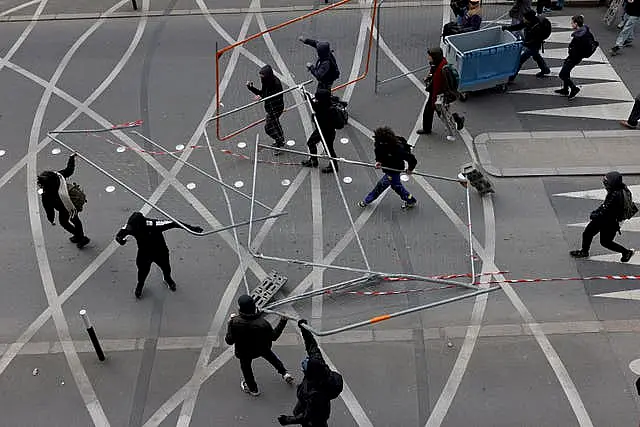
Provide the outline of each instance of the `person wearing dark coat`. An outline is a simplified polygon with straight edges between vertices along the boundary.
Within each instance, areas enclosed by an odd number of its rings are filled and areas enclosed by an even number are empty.
[[[638,129],[638,122],[640,119],[640,93],[635,97],[635,101],[629,116],[627,120],[620,121],[621,125],[630,129]]]
[[[568,96],[569,100],[574,99],[580,90],[573,82],[570,77],[571,71],[585,58],[589,55],[590,50],[590,46],[594,39],[588,27],[584,23],[584,16],[580,15],[576,15],[571,18],[571,26],[574,31],[571,35],[572,39],[568,47],[568,54],[559,73],[559,76],[563,83],[563,87],[554,91],[556,93],[561,95]]]
[[[259,74],[261,81],[261,88],[259,89],[254,86],[253,82],[247,81],[247,88],[254,94],[263,99],[275,95],[277,95],[264,101],[264,106],[266,114],[265,123],[265,132],[274,140],[273,147],[284,147],[284,133],[279,119],[284,110],[284,99],[282,93],[283,89],[281,81],[275,75],[270,65],[265,65],[260,69]],[[279,155],[280,151],[275,151],[274,154]]]
[[[39,174],[37,178],[37,185],[42,191],[42,202],[48,221],[55,226],[55,212],[58,211],[58,220],[61,226],[72,235],[69,239],[71,242],[76,244],[78,248],[82,248],[88,244],[90,240],[84,233],[82,223],[79,218],[78,213],[69,196],[66,183],[66,179],[73,175],[75,168],[75,160],[77,155],[74,152],[69,158],[66,167],[58,172],[50,171],[45,171]]]
[[[162,220],[146,218],[141,212],[134,212],[129,218],[126,225],[117,232],[115,239],[120,245],[124,245],[127,241],[126,236],[133,236],[136,240],[138,246],[138,250],[136,258],[136,263],[138,271],[137,278],[137,284],[134,294],[137,299],[141,298],[144,285],[152,264],[154,263],[159,266],[163,274],[164,280],[171,291],[176,292],[176,284],[171,275],[171,270],[169,252],[166,242],[162,233],[170,229],[181,228],[179,223],[172,221]],[[204,230],[198,226],[193,226],[182,223],[182,225],[195,232],[200,233]]]
[[[606,174],[603,180],[603,184],[607,192],[604,202],[595,210],[590,215],[590,221],[586,227],[582,235],[582,249],[570,251],[570,256],[577,258],[584,258],[589,256],[589,251],[591,243],[596,234],[600,233],[600,242],[602,246],[608,249],[622,254],[621,262],[628,262],[634,253],[634,249],[627,249],[613,241],[616,234],[620,229],[620,223],[623,219],[624,209],[624,190],[626,186],[623,182],[622,176],[618,171],[613,171]]]
[[[535,76],[541,78],[551,73],[551,71],[540,53],[544,40],[545,33],[543,35],[542,20],[547,18],[537,16],[533,10],[529,10],[524,13],[522,22],[518,24],[509,26],[502,26],[502,30],[515,31],[524,30],[524,34],[523,47],[520,59],[518,70],[515,75],[509,78],[509,81],[513,81],[523,65],[529,58],[533,58],[540,70]]]
[[[468,9],[464,11],[464,15],[457,17],[456,21],[450,22],[444,25],[442,35],[443,41],[446,36],[479,30],[482,22],[480,0],[470,0],[468,4]]]
[[[366,196],[364,200],[359,202],[357,206],[365,207],[371,203],[376,199],[390,186],[401,198],[404,202],[401,208],[406,209],[414,207],[418,201],[405,189],[400,178],[401,169],[406,171],[404,172],[410,175],[418,163],[415,157],[389,127],[379,127],[374,132],[374,136],[376,168],[381,168],[384,174],[370,193]],[[409,165],[405,168],[405,162]]]
[[[228,345],[235,345],[235,355],[239,360],[242,373],[241,389],[246,393],[256,397],[260,394],[251,366],[253,360],[261,357],[270,363],[288,384],[293,383],[294,379],[287,371],[282,362],[272,350],[272,343],[280,337],[286,325],[287,319],[282,316],[275,329],[271,325],[264,317],[262,312],[257,311],[255,302],[250,295],[241,295],[238,299],[238,314],[230,316],[225,341]]]
[[[331,90],[334,81],[338,79],[340,74],[337,62],[331,50],[329,42],[316,40],[302,37],[299,37],[299,41],[316,49],[317,57],[316,63],[307,63],[306,66],[309,71],[316,79],[318,81],[317,90],[322,89]]]
[[[308,323],[302,318],[298,323],[305,345],[307,356],[302,362],[302,367],[304,374],[303,381],[298,385],[296,394],[297,402],[293,411],[293,415],[278,415],[278,422],[282,425],[301,425],[305,427],[327,427],[331,411],[330,383],[332,378],[330,369],[324,360],[317,343],[312,334],[301,325]]]
[[[332,106],[331,93],[329,89],[318,89],[314,97],[311,101],[314,116],[319,125],[316,125],[316,120],[313,121],[315,129],[308,139],[307,144],[310,154],[317,155],[317,144],[322,142],[321,133],[325,140],[329,154],[332,158],[337,158],[334,148],[334,142],[336,135],[336,131],[331,110]],[[318,167],[318,161],[317,157],[310,157],[309,159],[302,162],[302,165],[308,167]],[[322,169],[322,173],[329,173],[333,172],[332,166],[328,165]],[[332,160],[336,173],[339,169],[337,160]]]

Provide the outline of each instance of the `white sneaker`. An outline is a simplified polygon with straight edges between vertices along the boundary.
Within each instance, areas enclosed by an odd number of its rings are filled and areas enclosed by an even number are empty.
[[[255,392],[251,391],[248,386],[244,380],[241,380],[240,386],[241,386],[242,391],[255,397],[255,396],[259,396],[261,394],[259,390]]]
[[[287,373],[286,373],[282,376],[284,380],[287,384],[293,384],[294,380],[294,378],[291,374]]]

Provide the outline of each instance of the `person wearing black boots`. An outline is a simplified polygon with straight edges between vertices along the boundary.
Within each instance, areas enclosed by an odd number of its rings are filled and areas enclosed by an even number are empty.
[[[120,245],[124,245],[127,241],[126,236],[133,236],[136,240],[138,247],[136,262],[138,273],[137,285],[135,289],[135,297],[139,299],[141,298],[144,285],[152,264],[154,263],[159,266],[163,274],[164,280],[171,291],[176,292],[176,284],[171,275],[171,270],[169,252],[166,242],[162,233],[167,230],[180,227],[178,222],[146,218],[141,212],[134,212],[129,218],[126,225],[117,233],[115,239]],[[181,224],[196,233],[200,233],[204,230],[198,226],[193,226],[183,223]]]
[[[266,114],[265,123],[265,132],[274,140],[273,147],[284,147],[284,133],[279,119],[284,110],[283,88],[280,80],[274,74],[271,65],[265,65],[260,69],[259,74],[261,81],[261,88],[259,89],[254,86],[253,82],[247,81],[247,89],[260,98],[265,98],[272,97],[264,101],[264,106]],[[281,151],[274,151],[274,155],[279,155]]]
[[[69,188],[66,181],[74,173],[75,167],[76,152],[69,157],[66,167],[58,172],[50,171],[45,171],[39,174],[37,178],[37,185],[42,191],[42,202],[47,218],[52,225],[55,225],[55,212],[58,211],[58,220],[61,226],[72,235],[69,239],[71,242],[76,244],[78,248],[82,248],[88,244],[90,240],[84,233],[82,224],[78,216],[78,212],[82,210],[82,206],[84,201],[76,205],[69,193]]]
[[[332,105],[330,89],[318,89],[314,97],[311,101],[314,116],[317,121],[313,120],[315,129],[308,139],[307,144],[310,154],[317,155],[317,144],[322,142],[322,137],[324,137],[329,154],[333,158],[337,158],[334,148],[334,142],[336,135],[336,131],[331,111]],[[313,156],[301,163],[305,167],[318,167],[318,158]],[[328,165],[322,169],[322,173],[329,173],[333,172],[332,166]],[[336,173],[339,169],[337,160],[332,160]]]

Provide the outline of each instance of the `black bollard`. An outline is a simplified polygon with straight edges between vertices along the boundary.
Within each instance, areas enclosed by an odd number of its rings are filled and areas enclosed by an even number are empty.
[[[106,358],[99,342],[96,334],[85,309],[81,309],[79,313],[84,323],[99,360],[103,362]]]

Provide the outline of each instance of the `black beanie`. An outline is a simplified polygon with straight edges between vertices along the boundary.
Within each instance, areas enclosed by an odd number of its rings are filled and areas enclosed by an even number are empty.
[[[241,295],[238,299],[238,304],[240,313],[247,314],[255,314],[256,310],[255,302],[251,296],[244,294],[246,295]]]

